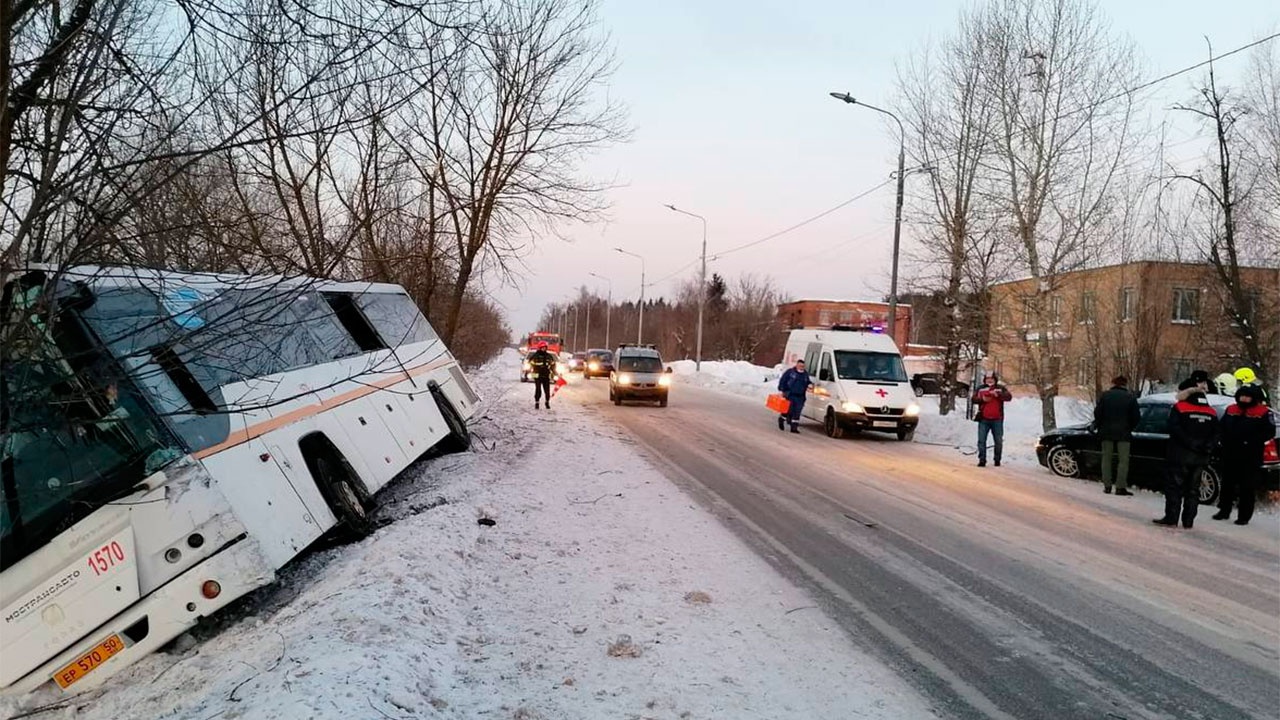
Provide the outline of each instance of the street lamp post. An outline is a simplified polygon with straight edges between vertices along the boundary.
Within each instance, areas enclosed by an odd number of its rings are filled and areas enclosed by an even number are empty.
[[[893,240],[891,282],[889,310],[891,336],[897,341],[897,315],[899,258],[901,219],[904,193],[905,131],[902,122],[894,113],[876,106],[857,100],[848,93],[831,92],[832,97],[850,104],[859,105],[888,116],[895,120],[899,128],[900,147],[898,159],[896,202]]]
[[[608,287],[608,294],[606,306],[606,337],[604,347],[610,349],[610,325],[612,297],[612,284],[610,279],[592,272],[589,275],[605,281]]]
[[[580,324],[581,308],[581,301],[574,303],[575,312],[574,315],[572,347],[571,352],[576,352],[578,347],[578,329]]]
[[[665,206],[675,212],[701,220],[703,230],[701,252],[700,288],[698,299],[698,311],[696,335],[695,362],[695,372],[700,372],[703,333],[704,311],[706,300],[706,260],[707,238],[707,222],[704,216],[674,207],[671,203]]]
[[[643,257],[637,254],[625,250],[619,247],[614,249],[619,253],[634,257],[640,260],[641,266],[641,276],[637,341],[637,345],[642,342],[643,321],[644,309],[645,277],[645,262]]]

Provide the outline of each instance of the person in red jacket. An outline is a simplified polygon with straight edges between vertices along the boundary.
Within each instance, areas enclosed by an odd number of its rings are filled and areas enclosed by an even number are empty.
[[[1004,404],[1013,398],[1008,389],[999,383],[998,376],[994,373],[989,373],[984,376],[984,386],[976,390],[972,398],[975,408],[975,418],[978,423],[978,467],[986,467],[988,435],[994,439],[994,465],[999,467],[1001,463],[1003,439]]]

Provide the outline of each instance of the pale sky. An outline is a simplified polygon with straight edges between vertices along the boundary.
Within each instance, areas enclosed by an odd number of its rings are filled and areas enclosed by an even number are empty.
[[[528,258],[522,286],[495,292],[516,335],[531,331],[545,303],[561,301],[583,284],[605,293],[607,284],[588,275],[589,271],[612,278],[614,299],[639,296],[640,262],[612,250],[617,245],[644,256],[650,284],[687,265],[682,272],[647,289],[647,298],[672,294],[676,280],[696,274],[702,225],[663,207],[669,202],[708,218],[708,256],[788,227],[882,182],[896,168],[897,138],[879,114],[829,98],[829,91],[846,91],[872,104],[890,106],[896,65],[930,38],[948,33],[962,4],[953,0],[813,0],[784,3],[749,0],[604,0],[601,19],[615,41],[619,67],[608,92],[628,106],[633,140],[598,154],[584,170],[595,177],[614,181],[609,223],[563,227],[565,239],[545,238]],[[710,262],[708,269],[731,278],[746,272],[768,275],[791,297],[877,298],[888,290],[894,189],[891,183],[870,196],[786,236]],[[1280,29],[1280,4],[1275,0],[1102,0],[1115,29],[1133,39],[1142,55],[1148,79],[1206,59],[1205,35],[1219,53]],[[1172,102],[1192,98],[1196,72],[1162,84],[1155,99],[1157,118]],[[1231,82],[1248,66],[1243,53],[1219,64],[1220,77]],[[1187,137],[1195,128],[1180,118],[1171,141]],[[1181,147],[1196,153],[1195,142]]]

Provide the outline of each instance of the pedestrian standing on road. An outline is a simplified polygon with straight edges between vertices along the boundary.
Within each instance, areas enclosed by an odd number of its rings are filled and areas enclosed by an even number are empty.
[[[1128,390],[1126,377],[1118,376],[1112,380],[1112,387],[1099,397],[1094,413],[1094,420],[1101,443],[1101,468],[1105,494],[1112,494],[1112,471],[1115,464],[1115,478],[1116,494],[1120,496],[1131,496],[1127,482],[1132,434],[1140,420],[1140,409],[1135,395]]]
[[[1203,392],[1191,378],[1179,385],[1178,400],[1171,410],[1167,423],[1168,436],[1165,493],[1165,512],[1163,517],[1152,520],[1158,525],[1176,526],[1180,518],[1184,528],[1191,529],[1198,511],[1201,477],[1217,438],[1218,418]]]
[[[1003,441],[1004,404],[1012,400],[1012,396],[1008,389],[999,383],[998,376],[994,373],[989,373],[984,376],[984,385],[973,393],[972,401],[976,407],[975,418],[978,423],[978,467],[985,467],[987,463],[987,446],[988,436],[994,440],[994,451],[993,460],[996,467],[1001,465]]]
[[[788,412],[784,415],[780,415],[778,419],[779,430],[784,430],[789,421],[791,433],[799,433],[798,427],[800,419],[800,414],[805,402],[808,389],[812,384],[811,376],[807,373],[804,359],[799,359],[794,366],[784,372],[779,380],[778,389],[788,401]]]
[[[535,409],[539,408],[539,404],[545,396],[545,406],[548,410],[551,397],[551,381],[554,374],[557,362],[556,358],[548,349],[549,345],[545,342],[538,343],[538,349],[528,357],[535,388]]]
[[[1237,525],[1247,525],[1252,517],[1262,470],[1264,443],[1276,437],[1276,425],[1269,408],[1263,402],[1261,388],[1251,385],[1243,385],[1235,394],[1236,403],[1228,407],[1220,423],[1220,456],[1223,461],[1222,485],[1217,514],[1211,517],[1215,520],[1229,520],[1233,503],[1238,502]]]

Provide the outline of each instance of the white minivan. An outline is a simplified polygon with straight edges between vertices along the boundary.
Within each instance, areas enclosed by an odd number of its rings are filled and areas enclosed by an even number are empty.
[[[823,423],[826,434],[834,438],[842,437],[846,430],[857,432],[868,430],[895,433],[900,440],[911,440],[918,422],[920,409],[906,373],[899,349],[890,337],[876,331],[799,329],[790,331],[783,360],[785,367],[793,366],[797,360],[803,359],[813,380],[801,416]]]

